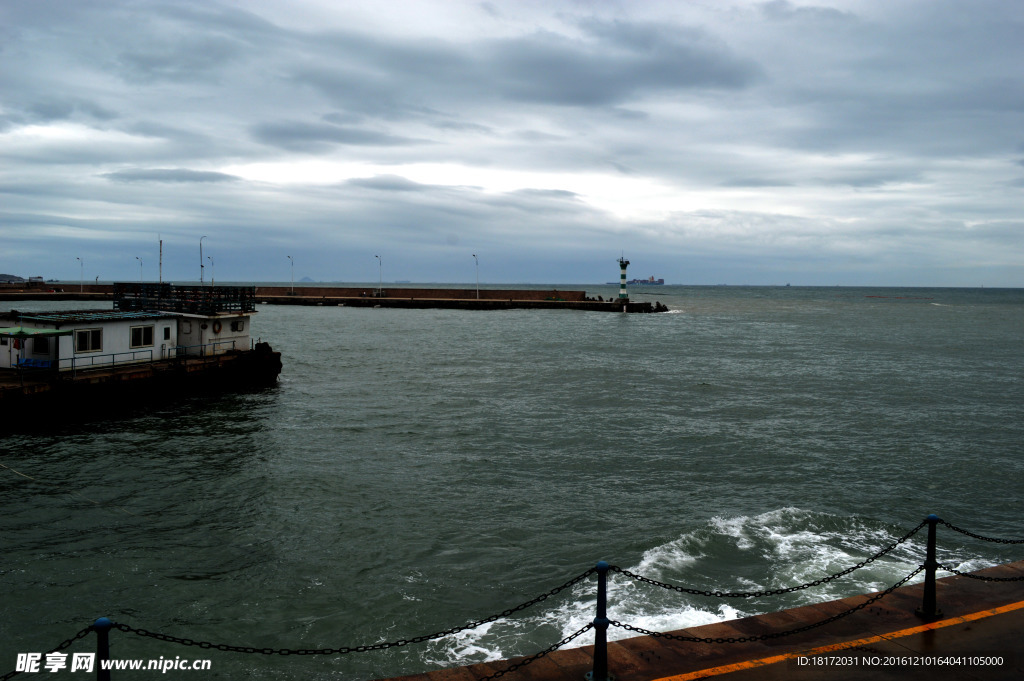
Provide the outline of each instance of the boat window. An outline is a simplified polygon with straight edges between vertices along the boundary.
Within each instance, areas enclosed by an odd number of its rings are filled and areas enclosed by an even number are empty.
[[[153,325],[141,326],[131,327],[131,347],[133,348],[153,346]]]
[[[79,353],[86,352],[97,352],[102,350],[102,329],[82,329],[75,332],[75,351]]]

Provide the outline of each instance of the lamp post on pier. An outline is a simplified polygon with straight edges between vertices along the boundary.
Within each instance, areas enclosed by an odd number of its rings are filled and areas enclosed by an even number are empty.
[[[211,255],[206,257],[211,263],[211,286],[215,286],[215,273],[214,260]]]
[[[204,282],[204,264],[202,246],[202,240],[208,237],[204,235],[201,237],[199,246],[200,248],[200,270],[201,274],[200,281],[201,287]]]
[[[378,298],[382,297],[382,259],[380,255],[375,255],[375,257],[378,261],[379,275],[379,285],[377,295]]]
[[[291,284],[290,295],[294,295],[294,258],[290,255],[285,256],[290,260],[291,276]]]
[[[84,291],[84,263],[80,257],[75,257],[80,263],[80,293]]]
[[[479,264],[477,255],[473,254],[476,266],[476,297],[479,301],[480,296],[479,289]]]
[[[139,281],[141,285],[142,281],[143,283],[143,262],[141,258],[135,255],[135,259],[139,261],[140,275]]]

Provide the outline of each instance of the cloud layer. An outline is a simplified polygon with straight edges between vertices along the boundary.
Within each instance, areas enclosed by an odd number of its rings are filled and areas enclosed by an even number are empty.
[[[0,5],[0,226],[5,242],[0,271],[77,279],[81,256],[89,279],[135,279],[140,256],[155,279],[157,234],[165,241],[165,279],[196,279],[200,235],[222,281],[286,280],[292,254],[297,276],[343,281],[376,281],[378,253],[385,258],[388,280],[472,281],[476,252],[484,282],[588,283],[615,280],[618,254],[626,252],[638,277],[652,273],[678,283],[748,283],[1023,286],[1022,205],[1024,186],[1024,6],[1010,2],[900,1],[621,3],[441,2],[385,3],[69,0]]]

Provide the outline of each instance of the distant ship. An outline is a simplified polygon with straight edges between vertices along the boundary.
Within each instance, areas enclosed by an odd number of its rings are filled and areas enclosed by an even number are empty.
[[[664,285],[665,283],[664,279],[662,278],[655,279],[654,275],[646,279],[634,279],[627,282],[630,285]]]

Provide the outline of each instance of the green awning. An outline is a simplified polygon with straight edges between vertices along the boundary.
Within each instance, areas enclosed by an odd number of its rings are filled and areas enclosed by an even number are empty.
[[[46,337],[71,335],[74,331],[70,330],[47,329],[22,327],[8,327],[6,328],[0,328],[0,336],[6,336],[18,338]]]

